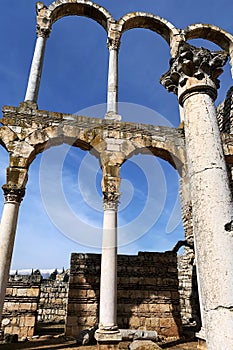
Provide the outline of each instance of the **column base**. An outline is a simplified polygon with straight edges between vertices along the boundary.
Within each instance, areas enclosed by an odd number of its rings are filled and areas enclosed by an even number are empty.
[[[114,330],[98,329],[95,333],[95,337],[97,341],[97,344],[98,350],[118,350],[119,348],[119,343],[122,339],[122,337],[120,332],[118,329]]]
[[[110,111],[105,114],[105,119],[117,121],[121,121],[122,118],[121,115],[117,114],[116,112]]]

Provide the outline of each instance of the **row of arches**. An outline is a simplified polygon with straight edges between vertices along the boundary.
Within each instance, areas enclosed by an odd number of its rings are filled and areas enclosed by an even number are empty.
[[[175,27],[173,24],[162,18],[153,14],[144,12],[135,12],[126,14],[116,21],[110,13],[103,7],[90,1],[76,0],[77,1],[65,0],[57,0],[47,7],[40,3],[37,4],[38,22],[39,26],[43,20],[44,27],[51,28],[56,21],[63,17],[72,15],[85,16],[94,20],[100,24],[111,37],[112,24],[118,26],[114,28],[120,36],[127,31],[134,28],[146,28],[156,32],[162,36],[172,48],[174,44],[174,39],[177,41],[198,38],[206,39],[211,41],[230,53],[233,36],[231,34],[216,26],[208,24],[193,24],[182,30]]]

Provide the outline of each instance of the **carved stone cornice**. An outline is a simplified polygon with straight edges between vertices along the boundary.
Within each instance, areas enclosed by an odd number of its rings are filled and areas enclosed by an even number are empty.
[[[4,194],[5,199],[5,203],[18,203],[20,204],[25,194],[25,188],[15,188],[9,187],[5,185],[2,187]]]
[[[196,79],[196,81],[202,81],[206,80],[206,86],[208,86],[207,81],[211,81],[213,86],[214,86],[215,90],[219,88],[219,82],[218,77],[223,71],[222,67],[223,67],[227,60],[227,53],[223,51],[211,51],[205,48],[198,48],[189,44],[185,42],[179,47],[178,53],[176,57],[170,60],[170,67],[169,71],[162,76],[160,80],[161,84],[170,92],[178,93],[178,87],[184,87],[188,79],[192,77]]]
[[[104,210],[108,210],[108,209],[112,210],[117,211],[119,203],[120,193],[116,192],[103,192],[103,198]]]

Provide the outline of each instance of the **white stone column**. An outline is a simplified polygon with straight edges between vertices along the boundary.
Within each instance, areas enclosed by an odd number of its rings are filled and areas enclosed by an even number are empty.
[[[11,262],[16,230],[18,214],[20,203],[24,195],[24,189],[7,188],[5,186],[4,190],[5,200],[0,227],[0,322],[4,301],[7,283],[8,283],[9,273]]]
[[[118,115],[118,52],[120,44],[120,37],[114,31],[114,38],[108,38],[109,59],[108,76],[108,80],[107,103],[107,112],[105,116],[106,119],[110,119],[119,120],[122,118]]]
[[[195,251],[198,270],[199,287],[204,319],[207,348],[209,350],[228,350],[233,349],[233,294],[232,290],[233,282],[233,215],[232,200],[228,182],[226,167],[221,140],[216,117],[216,109],[214,103],[217,88],[219,83],[217,77],[221,72],[227,57],[222,53],[215,53],[205,49],[198,49],[186,44],[180,50],[178,57],[172,63],[170,71],[162,77],[161,82],[171,91],[178,92],[179,101],[184,111],[184,125],[193,213],[193,222]]]
[[[104,192],[104,208],[103,231],[102,246],[101,269],[100,294],[99,321],[99,328],[96,333],[96,338],[98,342],[119,342],[121,339],[121,335],[117,325],[117,212],[119,196],[119,193],[110,193]]]
[[[24,101],[31,101],[36,103],[37,101],[40,83],[40,80],[42,71],[46,41],[49,35],[49,31],[38,31],[38,36],[36,42],[34,53],[31,66],[26,93]]]

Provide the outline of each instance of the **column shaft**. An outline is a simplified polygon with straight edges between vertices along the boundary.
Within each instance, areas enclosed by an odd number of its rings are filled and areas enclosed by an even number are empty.
[[[1,222],[0,229],[0,321],[4,302],[6,288],[8,281],[11,261],[14,243],[16,229],[19,207],[20,203],[14,202],[6,202],[4,205]]]
[[[184,116],[185,132],[193,211],[193,222],[195,242],[195,247],[200,287],[201,299],[204,311],[203,313],[206,330],[206,337],[208,350],[233,349],[233,312],[232,314],[233,300],[232,286],[233,280],[233,238],[232,231],[228,227],[232,221],[233,217],[232,204],[220,134],[217,123],[216,112],[212,97],[208,94],[203,92],[201,93],[191,93],[184,101]],[[221,330],[218,329],[221,323]]]
[[[118,49],[114,48],[109,48],[109,59],[108,78],[108,82],[107,103],[107,116],[108,118],[108,113],[111,114],[118,114]]]
[[[42,69],[43,64],[44,56],[46,41],[46,37],[42,36],[38,36],[36,43],[33,57],[31,67],[30,73],[28,81],[27,89],[25,97],[25,101],[30,101],[37,102],[39,88]]]
[[[100,327],[103,327],[105,329],[109,328],[116,327],[117,322],[116,318],[117,300],[117,215],[116,211],[109,209],[105,210],[104,209],[103,232],[102,250],[101,271],[100,296]]]

